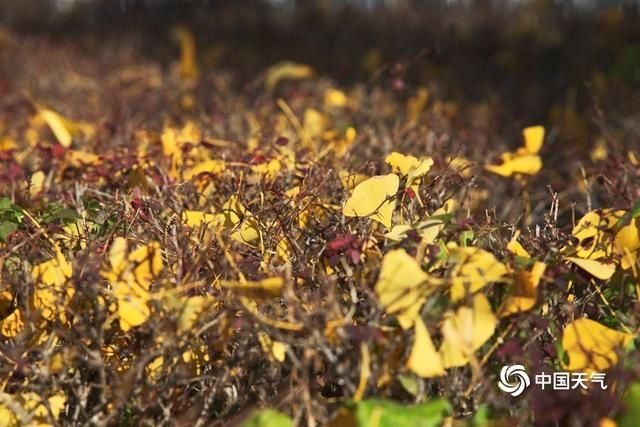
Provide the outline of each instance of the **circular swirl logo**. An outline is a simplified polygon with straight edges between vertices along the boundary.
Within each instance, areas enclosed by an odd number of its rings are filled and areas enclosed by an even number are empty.
[[[499,380],[498,385],[501,390],[510,394],[514,397],[516,397],[523,393],[526,388],[530,386],[530,379],[523,365],[508,365],[502,367]]]

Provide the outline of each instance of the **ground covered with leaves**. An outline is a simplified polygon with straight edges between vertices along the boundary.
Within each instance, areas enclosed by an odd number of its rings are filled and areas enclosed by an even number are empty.
[[[265,18],[243,14],[238,29],[218,28],[208,37],[201,16],[182,25],[156,24],[121,32],[69,26],[37,31],[30,27],[2,28],[0,42],[0,425],[186,425],[308,426],[563,425],[635,426],[640,422],[640,354],[634,345],[640,326],[640,115],[640,57],[638,17],[615,9],[596,13],[587,20],[569,20],[548,4],[536,3],[507,13],[476,14],[455,9],[412,21],[400,12],[355,19],[354,15],[297,17],[266,32],[263,40],[241,23]],[[515,398],[497,386],[503,366],[522,365],[533,382],[540,373],[585,373],[586,386],[571,382],[565,391],[532,384]],[[286,38],[311,22],[314,30],[296,40]],[[440,38],[420,32],[427,22],[443,34]],[[319,40],[315,51],[304,50],[305,40]],[[336,33],[337,24],[350,18],[353,24]],[[606,374],[606,388],[597,385],[597,374]],[[508,390],[519,388],[509,377]]]

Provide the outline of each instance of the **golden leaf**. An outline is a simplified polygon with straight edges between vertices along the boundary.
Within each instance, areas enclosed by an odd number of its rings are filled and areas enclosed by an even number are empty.
[[[43,171],[38,171],[31,175],[29,182],[31,195],[36,195],[42,192],[44,188],[46,176]]]
[[[421,317],[419,315],[415,320],[415,334],[413,346],[406,366],[417,375],[423,378],[430,378],[444,375],[445,371],[440,354],[436,350],[428,331]]]
[[[178,73],[179,77],[187,81],[191,81],[197,78],[199,73],[196,58],[196,50],[195,41],[192,32],[185,27],[179,26],[173,30],[172,35],[178,42],[180,46],[180,61],[178,69]]]
[[[109,255],[112,270],[103,272],[103,276],[109,280],[112,286],[114,295],[117,300],[117,313],[121,327],[125,332],[145,322],[150,315],[150,308],[148,304],[151,298],[150,289],[152,281],[164,269],[159,243],[153,242],[128,252],[126,239],[119,237],[114,240]]]
[[[624,211],[615,211],[608,209],[591,211],[587,213],[581,218],[572,231],[572,235],[578,240],[578,244],[575,255],[579,258],[598,259],[612,254],[612,229],[620,218],[624,215]]]
[[[531,256],[526,250],[518,241],[517,239],[518,235],[516,234],[510,241],[507,245],[507,250],[517,256],[527,258],[527,259],[531,258]]]
[[[385,307],[385,311],[391,314],[397,314],[399,322],[404,329],[412,327],[418,315],[420,309],[427,297],[439,283],[437,279],[429,276],[420,266],[417,261],[402,249],[397,249],[387,253],[383,258],[379,277],[375,287],[376,294],[381,304]]]
[[[17,309],[7,316],[0,320],[0,331],[4,336],[9,338],[14,337],[20,333],[24,328],[25,324],[24,323],[23,314],[21,310]]]
[[[271,359],[280,362],[284,362],[286,355],[286,351],[287,347],[284,343],[274,340],[267,334],[265,332],[259,331],[258,336],[259,341],[263,350],[268,356]]]
[[[265,82],[267,89],[272,90],[278,85],[278,83],[284,80],[300,80],[313,77],[314,73],[313,69],[310,66],[290,61],[282,61],[269,68],[266,73]]]
[[[633,336],[607,327],[593,320],[585,318],[579,318],[566,326],[563,331],[562,340],[562,345],[569,359],[569,363],[564,365],[565,369],[571,371],[603,371],[618,362],[618,351],[622,350],[632,341]]]
[[[82,134],[88,137],[92,136],[94,132],[93,126],[85,122],[73,121],[64,117],[50,109],[40,108],[38,113],[40,118],[47,124],[58,141],[60,145],[66,148],[70,147],[74,137]]]
[[[545,131],[543,126],[534,126],[523,129],[524,143],[524,147],[519,149],[514,153],[506,152],[501,155],[501,165],[486,165],[485,168],[489,171],[505,177],[509,177],[515,174],[528,175],[535,175],[542,167],[542,162],[538,153],[543,144]]]
[[[636,265],[638,258],[638,254],[640,251],[640,229],[638,226],[638,219],[633,219],[629,224],[621,228],[615,236],[614,245],[614,251],[621,256],[621,267],[626,270]]]
[[[349,105],[350,101],[347,96],[344,92],[338,89],[332,88],[328,88],[324,93],[324,106],[327,108],[343,108]]]
[[[73,287],[68,285],[67,281],[72,275],[72,266],[66,259],[58,247],[55,247],[56,256],[50,260],[39,264],[34,267],[32,271],[32,278],[36,284],[33,296],[33,303],[35,308],[39,310],[42,316],[48,320],[54,320],[58,314],[62,315],[61,320],[65,319],[63,315],[64,308],[74,294]]]
[[[455,264],[451,276],[451,297],[453,301],[457,301],[463,298],[469,293],[473,293],[484,287],[489,283],[503,280],[503,276],[507,273],[507,269],[505,265],[497,260],[494,255],[484,250],[473,247],[459,247],[451,242],[448,246],[451,253],[451,261]]]
[[[183,212],[182,217],[187,226],[194,228],[200,227],[201,225],[210,226],[216,228],[224,223],[225,219],[223,215],[208,213],[199,211],[187,210]]]
[[[386,157],[385,161],[392,167],[392,171],[408,177],[408,182],[410,183],[417,178],[427,174],[434,163],[433,159],[429,158],[419,159],[411,155],[405,155],[397,152],[393,152]]]
[[[546,268],[546,264],[539,262],[535,262],[530,271],[521,271],[517,273],[515,284],[510,291],[509,295],[502,304],[498,311],[498,316],[502,317],[530,310],[536,303],[538,295],[537,288]]]
[[[445,368],[464,366],[471,360],[473,353],[483,345],[494,333],[497,320],[486,297],[479,293],[473,300],[473,307],[460,307],[455,314],[449,313],[442,326],[443,341],[439,351]]]
[[[590,259],[586,259],[574,257],[565,258],[593,276],[599,279],[603,280],[607,280],[611,278],[615,272],[615,265],[606,263],[596,260]]]
[[[275,297],[281,295],[285,283],[282,277],[277,276],[275,277],[266,278],[258,281],[221,281],[220,283],[222,287],[226,288],[233,289],[243,295],[256,297],[265,296]]]
[[[395,196],[398,190],[399,184],[399,179],[397,175],[392,174],[381,176],[376,176],[368,179],[362,182],[355,187],[351,196],[346,202],[343,208],[343,214],[348,217],[368,217],[381,223],[388,229],[391,229],[393,212],[395,208]]]

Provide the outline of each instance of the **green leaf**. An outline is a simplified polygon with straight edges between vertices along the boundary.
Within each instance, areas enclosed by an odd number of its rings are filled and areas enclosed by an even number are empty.
[[[53,203],[47,206],[45,213],[42,220],[46,223],[51,223],[56,221],[60,221],[64,223],[73,222],[80,218],[79,214],[73,209],[65,208],[58,204]]]
[[[475,237],[474,231],[470,230],[464,230],[460,235],[460,246],[465,247],[470,246],[473,241]]]
[[[636,382],[629,387],[627,394],[624,399],[625,412],[617,419],[618,427],[635,427],[640,425],[640,382]]]
[[[4,210],[8,210],[12,209],[13,203],[10,198],[4,197],[2,198],[0,198],[0,211]]]
[[[480,406],[479,406],[472,420],[472,425],[475,427],[482,427],[490,425],[490,415],[491,409],[485,404]]]
[[[446,223],[447,222],[452,222],[453,216],[453,214],[449,213],[444,213],[446,214],[435,215],[429,216],[428,220],[438,220]]]
[[[21,223],[24,216],[20,207],[16,205],[7,197],[2,197],[4,198],[0,198],[0,220],[3,220],[13,222],[17,224]]]
[[[405,391],[414,396],[418,395],[419,387],[419,379],[414,375],[405,374],[399,376],[398,379]]]
[[[380,427],[436,427],[442,424],[444,418],[452,413],[452,408],[448,401],[444,399],[435,399],[421,404],[413,405],[404,405],[389,401],[374,399],[352,404],[350,413],[342,415],[338,425],[342,426],[365,427],[373,425]]]
[[[241,427],[293,427],[293,423],[290,418],[272,409],[261,410],[256,411],[241,424]]]
[[[622,228],[627,225],[635,218],[640,216],[640,200],[636,204],[618,220],[614,227],[615,230],[618,231]]]
[[[0,223],[0,240],[5,241],[7,236],[18,229],[18,225],[16,223],[7,221],[3,221],[1,222]]]

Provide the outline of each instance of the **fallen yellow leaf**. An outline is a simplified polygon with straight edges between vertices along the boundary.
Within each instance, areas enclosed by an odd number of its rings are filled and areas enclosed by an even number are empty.
[[[632,340],[633,336],[607,327],[593,320],[585,318],[579,318],[566,326],[563,331],[562,340],[562,345],[570,361],[564,365],[565,369],[571,371],[603,371],[619,362],[618,352],[624,349]]]
[[[391,229],[393,212],[395,208],[395,196],[398,190],[399,184],[399,179],[397,175],[393,174],[387,174],[389,175],[377,176],[367,179],[356,186],[351,196],[346,202],[343,208],[343,214],[348,217],[368,217],[381,223],[388,229]]]

